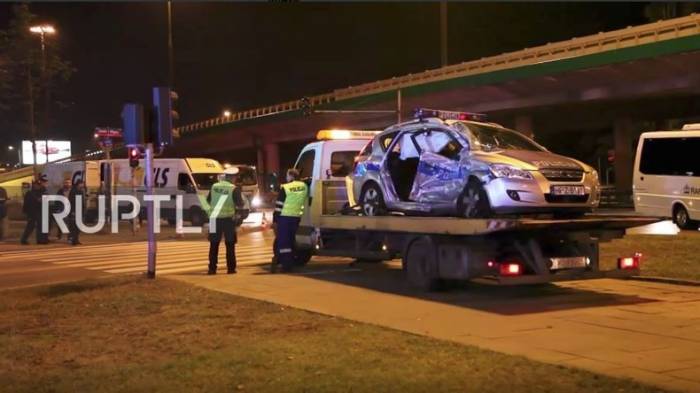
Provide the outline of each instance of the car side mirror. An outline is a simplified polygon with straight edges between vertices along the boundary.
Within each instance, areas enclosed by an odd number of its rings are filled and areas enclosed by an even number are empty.
[[[196,194],[196,189],[193,184],[188,184],[185,188],[185,192],[188,194]]]

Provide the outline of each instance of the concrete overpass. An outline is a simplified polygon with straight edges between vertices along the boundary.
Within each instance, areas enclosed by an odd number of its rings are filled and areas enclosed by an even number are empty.
[[[256,163],[261,173],[277,172],[291,163],[301,145],[312,139],[318,129],[335,127],[354,128],[375,128],[387,126],[400,118],[406,119],[413,108],[421,106],[488,113],[493,120],[531,135],[554,151],[575,156],[599,168],[604,178],[609,173],[620,190],[630,190],[633,152],[638,134],[646,130],[667,128],[700,119],[700,23],[700,15],[694,15],[573,39],[379,81],[338,89],[326,94],[309,97],[314,109],[376,109],[397,110],[397,114],[315,114],[309,117],[303,117],[300,99],[211,119],[177,128],[180,137],[171,155],[207,155],[226,161]],[[614,156],[614,163],[609,163],[606,156]]]

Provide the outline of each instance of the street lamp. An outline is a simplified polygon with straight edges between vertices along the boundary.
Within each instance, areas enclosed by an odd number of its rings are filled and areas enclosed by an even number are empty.
[[[226,118],[230,117],[231,116],[231,112],[228,110],[224,110],[223,112],[223,116]]]
[[[15,150],[14,149],[14,146],[10,145],[9,147],[8,145],[8,150],[11,151]]]
[[[46,146],[48,146],[49,103],[50,99],[47,70],[46,57],[46,46],[45,35],[52,35],[56,33],[55,28],[51,25],[45,24],[41,25],[31,26],[29,30],[31,33],[40,35],[42,61],[41,66],[42,78],[44,90],[44,131],[46,139]],[[36,149],[34,145],[33,149],[34,153],[34,162],[36,165]],[[31,142],[35,145],[35,139]],[[48,163],[48,155],[46,160]]]
[[[45,34],[54,34],[55,30],[53,26],[49,25],[37,25],[39,26],[34,26],[30,27],[30,32],[34,33]]]

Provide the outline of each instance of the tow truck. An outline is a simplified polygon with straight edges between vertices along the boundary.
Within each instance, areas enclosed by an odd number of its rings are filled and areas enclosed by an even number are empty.
[[[296,239],[299,262],[305,265],[313,255],[347,257],[362,261],[383,261],[400,258],[409,283],[425,290],[437,290],[448,280],[466,280],[499,285],[540,284],[561,281],[606,278],[622,278],[638,275],[642,254],[619,256],[616,270],[601,271],[599,267],[599,244],[624,236],[626,229],[651,224],[660,220],[652,217],[592,214],[573,219],[561,219],[533,216],[483,219],[397,215],[377,216],[362,216],[360,209],[349,205],[347,176],[351,171],[343,161],[347,161],[347,156],[355,155],[367,145],[376,132],[353,130],[320,130],[316,140],[302,149],[295,166],[310,185],[309,207],[304,212]]]

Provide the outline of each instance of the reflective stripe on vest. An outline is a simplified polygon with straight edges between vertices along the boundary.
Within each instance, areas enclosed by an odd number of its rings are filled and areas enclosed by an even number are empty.
[[[235,186],[229,182],[225,181],[221,181],[214,184],[211,189],[211,197],[210,210],[209,214],[210,218],[222,218],[233,217],[235,214],[235,205],[233,199],[233,193]],[[219,203],[220,198],[224,200],[219,212],[215,216],[214,211]]]
[[[283,216],[294,217],[301,217],[303,213],[305,203],[308,193],[308,188],[305,182],[298,181],[292,181],[292,182],[281,185],[285,192],[286,197],[280,214]]]

